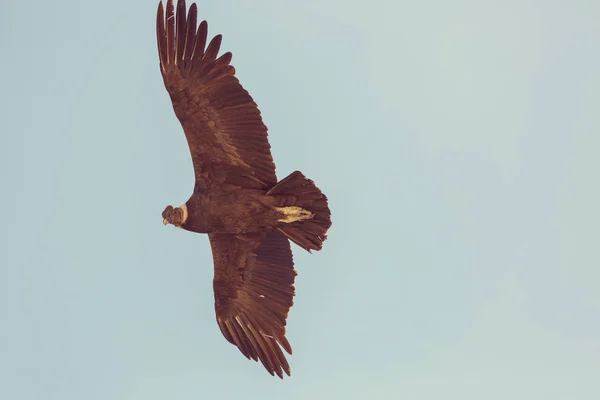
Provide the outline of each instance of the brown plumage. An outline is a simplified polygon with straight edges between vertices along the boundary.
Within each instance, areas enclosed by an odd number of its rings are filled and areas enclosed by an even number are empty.
[[[187,14],[185,1],[179,0],[175,11],[172,0],[168,0],[166,12],[161,1],[157,15],[157,36],[161,73],[176,115],[181,123],[190,149],[195,177],[194,190],[187,202],[179,207],[168,206],[163,212],[163,222],[197,233],[208,233],[213,254],[215,310],[218,325],[226,339],[233,344],[249,359],[260,360],[271,375],[290,375],[290,368],[282,349],[291,355],[292,349],[285,335],[286,318],[293,303],[295,271],[289,239],[308,251],[321,249],[331,222],[327,198],[311,181],[297,170],[278,183],[267,137],[267,129],[256,104],[235,76],[235,69],[230,64],[232,56],[229,52],[218,57],[221,43],[221,34],[209,40],[206,20],[197,25],[197,6],[192,4]]]

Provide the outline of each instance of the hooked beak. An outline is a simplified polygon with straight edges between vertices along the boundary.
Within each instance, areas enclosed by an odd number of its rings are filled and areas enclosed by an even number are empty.
[[[165,219],[163,219],[163,225],[165,225],[165,227],[168,223],[169,222]]]

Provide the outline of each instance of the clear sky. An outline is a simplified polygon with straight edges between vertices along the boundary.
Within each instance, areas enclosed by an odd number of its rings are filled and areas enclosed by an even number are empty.
[[[200,0],[199,17],[209,20],[209,34],[224,33],[223,51],[231,51],[238,76],[262,109],[280,179],[299,168],[329,196],[334,223],[322,252],[310,255],[294,245],[297,295],[288,322],[292,377],[282,381],[269,375],[260,364],[247,360],[222,337],[215,320],[212,286],[212,258],[207,237],[161,225],[164,206],[186,201],[193,187],[193,173],[187,145],[159,73],[155,34],[156,0],[118,2],[6,0],[0,13],[0,160],[2,224],[0,234],[0,398],[9,400],[236,399],[600,399],[600,188],[600,1],[464,0],[451,1],[331,0],[276,1]]]

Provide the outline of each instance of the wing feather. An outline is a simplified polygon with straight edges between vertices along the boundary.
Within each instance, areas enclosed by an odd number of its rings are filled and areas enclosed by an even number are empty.
[[[216,57],[220,49],[222,41],[222,35],[218,34],[211,40],[202,59],[202,66],[201,71],[208,69],[212,67],[211,63],[216,60]]]
[[[168,60],[167,56],[166,45],[166,37],[164,34],[165,30],[164,19],[164,10],[162,2],[160,2],[157,14],[157,41],[161,71],[163,74],[165,71],[165,66]]]
[[[231,65],[232,53],[227,52],[218,57],[222,41],[222,35],[216,35],[208,42],[208,27],[205,20],[197,26],[197,7],[193,3],[186,16],[186,5],[184,0],[179,0],[175,8],[172,0],[168,0],[165,10],[161,1],[157,14],[157,39],[161,71],[166,88],[170,95],[176,115],[182,124],[190,150],[195,173],[195,191],[222,190],[224,183],[253,189],[270,189],[276,182],[275,167],[271,154],[267,131],[257,105],[235,76],[235,69]]]
[[[208,30],[207,21],[203,21],[198,25],[193,54],[191,60],[193,62],[197,61],[199,66],[201,66],[202,57],[206,44]]]
[[[185,44],[182,58],[184,62],[192,57],[195,41],[196,36],[195,36],[197,21],[197,7],[195,3],[191,5],[191,6],[188,12],[188,15],[186,23]],[[185,12],[185,6],[184,9]]]
[[[177,31],[176,38],[176,48],[175,63],[177,64],[184,59],[183,58],[185,44],[187,27],[186,22],[187,21],[186,14],[186,8],[184,2],[178,2],[177,6],[176,21],[176,27]]]
[[[231,343],[237,346],[241,353],[249,359],[259,360],[271,375],[283,377],[283,373],[290,375],[290,367],[281,348],[291,355],[292,349],[285,335],[286,318],[293,303],[295,272],[293,268],[293,259],[288,239],[278,231],[273,230],[268,232],[242,235],[222,234],[209,234],[215,266],[214,290],[215,294],[215,309],[218,324],[225,338]]]
[[[169,63],[174,61],[175,51],[176,38],[175,33],[175,28],[174,7],[172,1],[168,1],[167,5],[166,14],[166,32],[167,54],[167,58]]]

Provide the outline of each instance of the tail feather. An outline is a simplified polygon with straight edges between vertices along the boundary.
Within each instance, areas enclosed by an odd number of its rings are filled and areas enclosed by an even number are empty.
[[[326,233],[331,225],[331,215],[328,203],[327,198],[314,183],[313,181],[307,178],[299,171],[296,171],[276,184],[267,194],[276,198],[277,202],[280,207],[299,207],[304,210],[309,211],[313,216],[309,219],[303,218],[294,222],[283,222],[277,227],[282,233],[296,244],[310,252],[312,250],[321,250],[323,243],[327,237]]]

